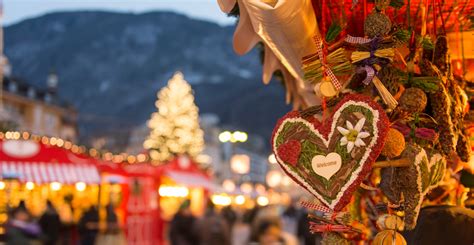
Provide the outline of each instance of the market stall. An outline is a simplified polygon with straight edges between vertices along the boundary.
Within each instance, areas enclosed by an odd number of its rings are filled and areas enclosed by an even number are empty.
[[[213,186],[209,176],[187,157],[178,157],[164,164],[157,165],[146,162],[131,164],[94,157],[90,154],[83,154],[88,150],[56,138],[41,137],[33,139],[16,137],[16,139],[9,139],[0,141],[0,198],[3,204],[0,210],[0,222],[3,226],[7,221],[7,210],[17,207],[20,201],[24,201],[27,208],[33,216],[39,217],[43,213],[47,199],[51,200],[61,216],[63,223],[76,224],[84,212],[92,205],[99,207],[100,228],[103,232],[107,226],[106,207],[111,205],[118,219],[118,224],[124,231],[128,244],[157,244],[153,241],[166,241],[166,223],[173,217],[180,203],[187,199],[191,200],[191,209],[196,216],[203,215],[206,197]],[[96,150],[92,148],[89,153]]]
[[[35,216],[39,216],[43,211],[47,200],[51,200],[57,209],[64,223],[76,223],[84,210],[90,206],[98,204],[100,176],[98,170],[89,158],[81,156],[63,148],[29,140],[6,140],[0,142],[0,193],[2,204],[0,222],[3,226],[7,220],[6,211],[19,205],[20,201],[24,201],[29,211]]]
[[[160,222],[160,213],[158,207],[157,187],[159,178],[157,168],[149,164],[143,163],[144,164],[123,165],[123,168],[127,175],[126,183],[121,192],[122,197],[121,208],[124,214],[124,230],[127,236],[127,244],[157,244],[152,241],[161,241],[162,222]]]
[[[163,216],[166,220],[172,217],[183,200],[187,199],[191,199],[191,210],[195,216],[203,215],[205,202],[209,190],[213,190],[216,187],[207,174],[200,170],[196,163],[185,157],[178,157],[168,163],[160,168],[160,185],[159,189],[160,201],[160,207],[162,210]]]
[[[198,216],[203,214],[205,205],[206,197],[213,186],[210,177],[200,170],[196,163],[185,157],[177,157],[169,162],[158,166],[147,163],[122,165],[127,176],[126,183],[121,193],[123,212],[125,216],[125,229],[128,244],[156,244],[165,243],[167,231],[166,228],[167,224],[172,218],[177,211],[180,204],[185,200],[190,200],[192,213]]]

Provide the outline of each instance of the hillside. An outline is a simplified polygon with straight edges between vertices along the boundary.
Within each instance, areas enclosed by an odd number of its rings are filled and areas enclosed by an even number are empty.
[[[155,109],[156,92],[162,87],[176,70],[181,70],[194,89],[197,103],[201,113],[215,113],[220,117],[222,125],[238,128],[268,138],[277,118],[290,109],[284,102],[284,90],[278,81],[266,86],[261,83],[261,66],[257,49],[248,55],[241,57],[234,54],[232,47],[233,26],[220,26],[214,23],[192,19],[182,15],[169,12],[154,12],[139,14],[100,12],[58,12],[31,19],[6,27],[5,32],[6,54],[13,67],[13,73],[39,86],[44,86],[47,75],[53,68],[60,77],[59,90],[60,96],[77,107],[80,113],[80,131],[83,139],[105,132],[112,135],[119,131],[127,131],[133,127],[144,123]]]

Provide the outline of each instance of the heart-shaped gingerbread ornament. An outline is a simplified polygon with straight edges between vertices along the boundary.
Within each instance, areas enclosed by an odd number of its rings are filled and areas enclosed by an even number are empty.
[[[274,130],[272,141],[273,151],[280,166],[290,177],[316,197],[324,204],[335,211],[339,211],[346,206],[355,190],[370,171],[373,163],[381,152],[389,126],[388,118],[382,108],[368,97],[360,95],[348,95],[335,106],[333,114],[326,121],[319,123],[304,118],[297,112],[290,112],[280,120]]]

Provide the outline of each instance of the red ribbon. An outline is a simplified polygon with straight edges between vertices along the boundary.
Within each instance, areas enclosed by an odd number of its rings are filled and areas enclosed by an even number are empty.
[[[314,38],[314,40],[316,44],[316,50],[319,57],[321,63],[323,67],[323,73],[324,73],[330,78],[331,82],[337,90],[340,90],[342,87],[342,85],[336,77],[328,65],[326,64],[322,47],[323,43],[319,35],[315,35]]]
[[[347,226],[343,225],[333,224],[320,224],[313,222],[309,222],[310,226],[310,231],[313,233],[335,232],[350,232],[351,230],[351,228]]]

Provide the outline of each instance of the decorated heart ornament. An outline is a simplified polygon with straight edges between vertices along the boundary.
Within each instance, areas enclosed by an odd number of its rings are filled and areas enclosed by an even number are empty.
[[[293,180],[306,189],[328,207],[336,211],[341,210],[350,200],[352,194],[369,172],[373,163],[381,152],[389,125],[388,119],[382,108],[368,97],[361,95],[346,95],[335,107],[332,115],[326,120],[320,123],[311,119],[303,118],[299,113],[294,111],[289,113],[279,120],[274,130],[272,140],[273,151],[280,166]]]

